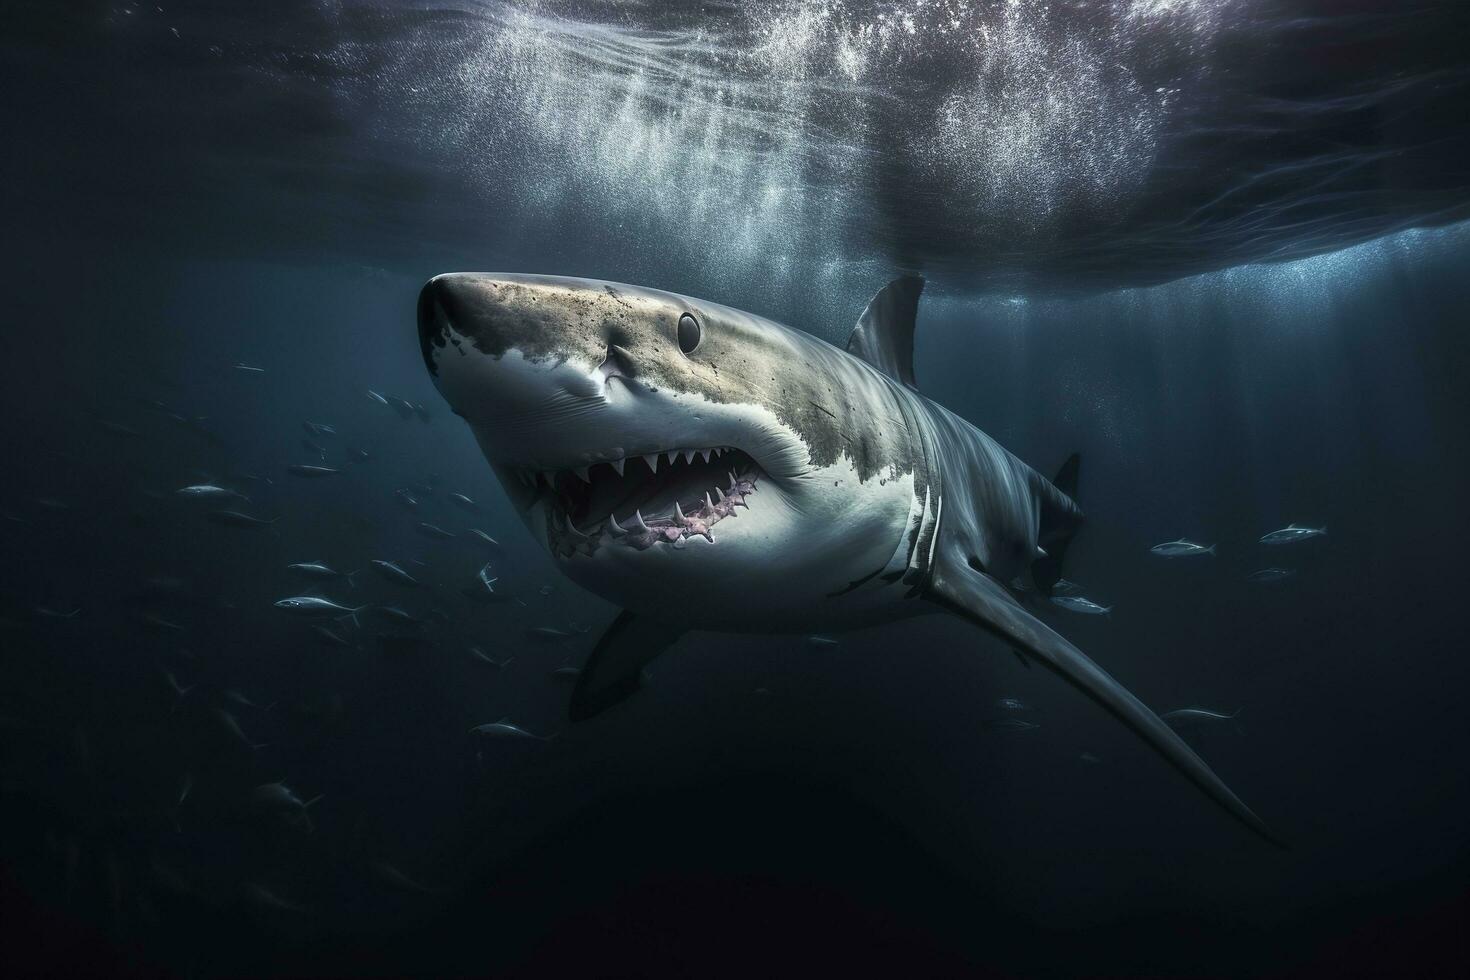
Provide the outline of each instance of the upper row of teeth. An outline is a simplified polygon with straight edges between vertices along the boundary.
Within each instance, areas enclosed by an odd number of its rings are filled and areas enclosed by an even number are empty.
[[[622,457],[604,461],[620,476],[624,476],[626,463],[630,460],[641,459],[655,474],[661,465],[672,466],[681,458],[688,464],[697,454],[706,462],[732,451],[731,447],[713,447],[700,449],[672,449],[664,452]],[[531,469],[517,469],[516,473],[521,482],[532,489],[542,482],[554,488],[556,477],[562,472],[572,473],[583,481],[590,483],[590,469],[598,463],[559,471],[551,471]]]

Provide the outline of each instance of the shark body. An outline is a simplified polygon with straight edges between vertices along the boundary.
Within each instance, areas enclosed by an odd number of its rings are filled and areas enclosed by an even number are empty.
[[[635,692],[643,666],[689,630],[778,633],[841,630],[943,611],[960,616],[1006,642],[1025,662],[1040,661],[1113,713],[1219,804],[1268,840],[1263,823],[1162,720],[1079,650],[1031,614],[1008,583],[1022,581],[1046,596],[1061,577],[1066,548],[1084,516],[1074,500],[1080,462],[1074,455],[1050,481],[972,425],[917,392],[911,352],[922,279],[907,276],[890,283],[868,304],[844,351],[811,335],[740,310],[644,287],[565,277],[463,273],[436,276],[420,292],[418,325],[425,364],[452,410],[466,420],[520,514],[570,579],[623,607],[579,674],[570,707],[573,720],[588,719]]]

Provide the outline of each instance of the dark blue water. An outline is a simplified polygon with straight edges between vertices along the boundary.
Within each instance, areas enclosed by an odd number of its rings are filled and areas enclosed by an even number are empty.
[[[1467,888],[1466,667],[1461,638],[1470,291],[1460,10],[1365,4],[1240,3],[752,5],[496,4],[16,5],[4,28],[4,481],[0,488],[0,775],[5,948],[30,970],[230,975],[922,973],[1273,976],[1459,972]],[[846,635],[832,648],[803,637],[695,635],[653,664],[648,686],[617,711],[570,727],[558,667],[579,665],[616,609],[559,578],[424,373],[413,317],[418,285],[449,268],[598,276],[684,291],[770,316],[840,344],[871,293],[903,270],[929,276],[916,349],[919,387],[1045,472],[1080,450],[1087,522],[1067,569],[1112,616],[1045,616],[1155,709],[1201,704],[1240,715],[1195,737],[1198,750],[1291,847],[1276,851],[1241,831],[1090,702],[962,623],[934,617]],[[348,571],[396,560],[425,584],[398,588],[368,571],[319,591],[345,604],[396,604],[422,622],[333,623],[339,647],[271,604],[309,589],[284,566],[314,559]],[[1328,528],[1327,538],[1268,553],[1256,539],[1293,521]],[[1216,559],[1165,563],[1147,549],[1183,535],[1218,547]],[[277,780],[313,805],[293,821],[251,795]],[[553,741],[506,744],[465,734],[504,717]],[[250,497],[226,505],[180,499],[177,488],[212,480]],[[1035,731],[994,732],[1002,696],[1024,700]],[[486,606],[460,594],[488,561],[505,602]],[[242,529],[207,519],[226,506],[276,523]],[[423,406],[428,421],[370,400],[369,389]],[[1269,564],[1297,572],[1272,586],[1245,579]],[[319,480],[290,475],[291,463],[341,469]],[[414,530],[421,520],[458,535],[440,542]]]

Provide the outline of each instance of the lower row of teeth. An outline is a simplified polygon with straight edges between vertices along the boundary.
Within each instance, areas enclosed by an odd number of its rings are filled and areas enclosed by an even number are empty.
[[[728,488],[724,491],[717,487],[706,494],[703,503],[686,514],[676,501],[672,514],[646,519],[637,509],[632,516],[619,521],[613,513],[600,526],[590,531],[579,530],[560,510],[552,512],[551,528],[560,533],[561,541],[552,543],[558,553],[573,554],[583,545],[587,545],[587,554],[605,536],[641,550],[661,542],[680,546],[686,537],[701,536],[711,543],[715,541],[711,528],[723,518],[736,516],[735,509],[749,506],[745,498],[757,491],[754,474],[737,475],[730,471]]]

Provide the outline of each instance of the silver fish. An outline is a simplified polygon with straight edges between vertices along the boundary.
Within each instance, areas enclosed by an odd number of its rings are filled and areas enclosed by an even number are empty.
[[[1216,552],[1216,545],[1204,546],[1182,538],[1177,540],[1156,545],[1150,549],[1151,553],[1165,558],[1192,557],[1207,555],[1214,556]]]
[[[470,734],[480,734],[500,737],[523,738],[542,740],[550,740],[556,735],[536,735],[527,731],[511,722],[508,717],[495,722],[474,727],[470,730]]]
[[[1050,601],[1060,607],[1076,613],[1095,615],[1106,615],[1111,613],[1113,607],[1101,605],[1081,596],[1067,595],[1065,596],[1053,596]]]
[[[1271,532],[1259,538],[1260,543],[1270,545],[1279,545],[1293,543],[1327,535],[1327,527],[1315,528],[1298,526],[1293,523],[1282,529]]]

